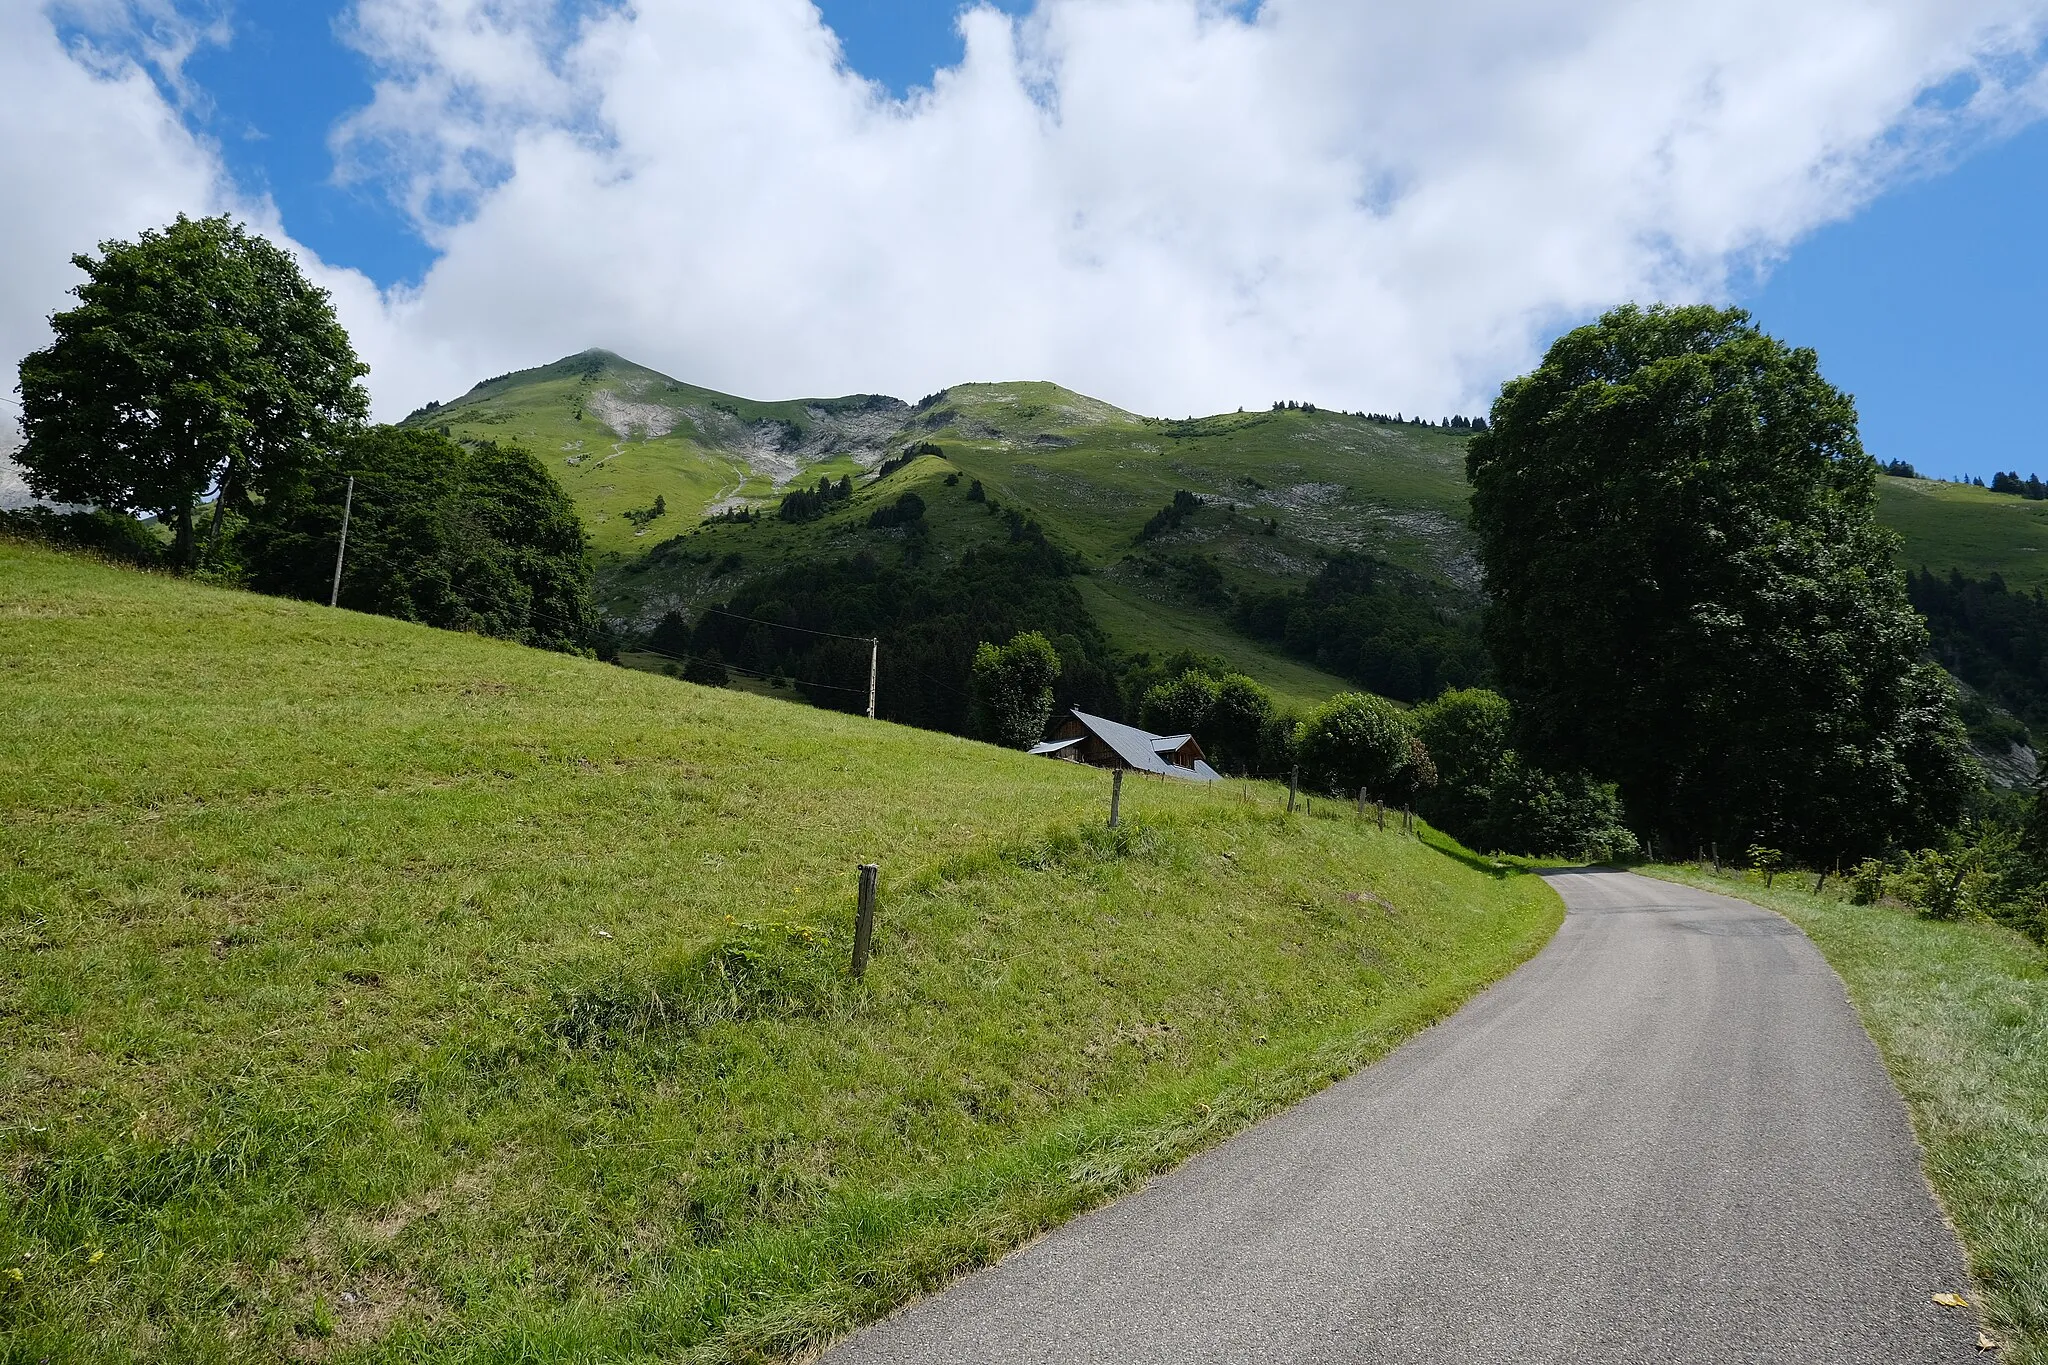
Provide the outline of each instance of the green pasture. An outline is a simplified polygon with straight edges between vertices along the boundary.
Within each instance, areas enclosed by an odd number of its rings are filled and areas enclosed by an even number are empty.
[[[1903,542],[1898,556],[1901,569],[1928,568],[1940,574],[1956,568],[1972,578],[2001,574],[2009,586],[2025,590],[2048,587],[2048,504],[1971,486],[1920,479],[1880,478],[1879,519],[1900,533]]]
[[[1456,848],[1362,826],[1337,802],[1289,817],[1273,787],[1127,784],[1122,828],[1106,829],[1107,775],[947,737],[406,624],[178,582],[0,543],[0,1002],[0,1360],[67,1362],[767,1360],[793,1356],[938,1284],[1380,1054],[1534,952],[1562,913],[1541,881]],[[861,982],[846,970],[856,864],[882,866],[878,957]]]

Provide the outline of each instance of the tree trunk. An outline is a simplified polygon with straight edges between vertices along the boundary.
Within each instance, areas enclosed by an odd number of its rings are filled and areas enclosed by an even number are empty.
[[[180,501],[176,546],[176,557],[183,573],[191,574],[196,562],[196,542],[192,509],[193,499],[189,495]]]
[[[229,499],[231,477],[223,480],[217,494],[215,506],[211,518],[205,552],[205,557],[210,560],[215,552],[224,516],[224,512]]]

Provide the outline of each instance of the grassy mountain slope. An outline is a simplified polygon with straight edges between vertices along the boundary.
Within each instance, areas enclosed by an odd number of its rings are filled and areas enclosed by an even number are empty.
[[[1900,533],[1904,541],[1899,557],[1902,568],[1925,568],[1941,573],[1957,568],[1966,575],[1981,578],[1999,573],[2011,587],[2029,590],[2048,587],[2048,504],[1970,486],[1919,479],[1887,477],[1880,479],[1880,518]]]
[[[1233,608],[1251,597],[1302,587],[1334,551],[1360,550],[1410,575],[1393,589],[1428,600],[1434,612],[1470,616],[1479,579],[1465,522],[1464,433],[1329,412],[1263,411],[1175,421],[1139,416],[1046,382],[956,385],[913,406],[877,397],[758,403],[691,387],[601,351],[481,384],[465,397],[409,418],[461,435],[512,438],[541,453],[583,510],[601,555],[601,599],[612,614],[646,629],[671,608],[694,612],[792,564],[830,568],[864,552],[886,563],[956,564],[1011,534],[1005,513],[1015,510],[1072,557],[1081,607],[1125,654],[1160,659],[1191,649],[1249,673],[1297,708],[1354,684],[1231,625]],[[2048,586],[2048,505],[1932,481],[1883,478],[1879,515],[1903,534],[1902,566],[2002,575],[2014,587]],[[741,505],[770,513],[785,489],[852,473],[861,492],[812,524],[701,522],[705,512]],[[927,502],[929,535],[909,545],[901,528],[869,529],[869,515],[906,491]],[[1200,496],[1200,508],[1152,537],[1142,529],[1182,489]],[[941,452],[877,483],[868,476],[877,464],[928,442]],[[987,501],[964,500],[977,479]],[[666,512],[648,515],[659,494]]]
[[[1103,829],[1106,775],[955,739],[384,620],[147,576],[0,542],[0,925],[0,1328],[0,1360],[760,1360],[799,1350],[944,1280],[1376,1055],[1529,955],[1560,918],[1548,888],[1449,846],[1371,829],[1326,804],[1291,818],[1271,786],[1126,785],[1122,831]],[[883,866],[878,958],[862,984],[844,971],[855,863]]]
[[[582,509],[601,559],[601,598],[612,613],[645,629],[665,611],[721,601],[750,579],[785,564],[867,548],[888,558],[901,536],[866,534],[867,497],[812,526],[698,524],[706,514],[741,504],[771,511],[782,490],[851,473],[859,480],[887,458],[928,440],[942,447],[946,472],[982,480],[994,503],[1021,511],[1078,560],[1085,607],[1127,652],[1163,658],[1186,648],[1221,658],[1301,707],[1352,684],[1231,628],[1222,609],[1235,592],[1300,587],[1331,550],[1360,549],[1401,565],[1440,588],[1449,608],[1466,609],[1477,577],[1463,529],[1462,436],[1429,427],[1378,424],[1338,413],[1244,413],[1182,422],[1145,418],[1048,383],[960,384],[913,406],[877,397],[761,403],[696,388],[596,350],[481,384],[460,399],[415,413],[408,422],[445,427],[456,437],[516,440],[541,455]],[[934,515],[931,547],[944,561],[1005,532],[1001,523]],[[1140,546],[1138,531],[1181,488],[1206,500],[1195,518]],[[905,472],[876,493],[924,492],[925,477]],[[647,516],[659,494],[665,513]]]
[[[762,498],[813,465],[837,475],[880,462],[882,445],[900,427],[904,404],[879,396],[761,403],[687,385],[603,351],[589,351],[545,366],[488,380],[452,402],[430,406],[409,416],[405,424],[442,427],[458,438],[504,440],[524,445],[543,460],[577,502],[599,551],[630,553],[645,541],[694,522],[705,509],[727,499]],[[650,508],[658,494],[670,505],[666,520],[638,524],[624,514]]]

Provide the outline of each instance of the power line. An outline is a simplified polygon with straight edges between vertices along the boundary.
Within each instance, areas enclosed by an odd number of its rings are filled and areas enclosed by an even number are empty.
[[[722,608],[702,608],[702,614],[724,616],[730,619],[818,636],[864,643],[871,643],[877,637],[854,636],[761,620],[728,611]]]

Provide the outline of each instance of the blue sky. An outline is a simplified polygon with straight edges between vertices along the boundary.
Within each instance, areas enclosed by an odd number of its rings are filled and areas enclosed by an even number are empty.
[[[1763,277],[1737,294],[1766,328],[1790,342],[1817,348],[1827,375],[1859,399],[1867,445],[1881,458],[1905,457],[1932,475],[1985,475],[2003,467],[2048,474],[2048,449],[2027,418],[2048,351],[2039,322],[2048,285],[2039,239],[2048,196],[2048,130],[2039,125],[1977,151],[1950,170],[1893,188],[1851,219],[1807,235]],[[197,96],[183,102],[186,121],[214,143],[242,190],[272,196],[288,232],[330,264],[360,269],[380,285],[417,281],[435,256],[380,184],[336,184],[328,137],[337,120],[370,101],[373,71],[338,35],[342,5],[244,1],[232,10],[230,42],[200,47],[184,69]],[[901,94],[962,57],[954,0],[823,0],[821,7],[855,69]],[[1401,392],[1376,395],[1386,408],[1404,407]],[[1215,407],[1235,406],[1244,395],[1217,394]]]

